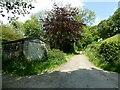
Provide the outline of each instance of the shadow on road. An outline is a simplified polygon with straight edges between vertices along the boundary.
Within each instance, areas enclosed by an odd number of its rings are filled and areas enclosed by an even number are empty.
[[[7,75],[4,74],[2,77],[2,87],[5,88],[118,88],[118,74],[116,73],[109,72],[101,70],[98,70],[94,68],[90,68],[92,69],[80,69],[69,72],[69,71],[65,72],[57,71],[51,72],[51,73],[49,72],[39,75],[32,76],[18,77]]]

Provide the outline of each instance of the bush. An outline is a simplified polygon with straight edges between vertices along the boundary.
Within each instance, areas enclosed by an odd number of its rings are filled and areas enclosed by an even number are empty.
[[[36,71],[34,66],[38,66],[36,65],[42,63],[39,61],[29,61],[27,60],[23,57],[17,57],[15,58],[11,58],[6,61],[4,61],[2,65],[3,65],[2,68],[4,73],[9,73],[10,74],[23,76],[26,75],[32,75],[37,74],[37,71]],[[37,62],[37,64],[34,63]]]
[[[99,42],[94,42],[90,44],[86,47],[89,48],[94,51],[95,50],[96,52],[99,48],[100,44]]]
[[[1,30],[0,28],[0,32],[2,32],[2,37],[0,37],[1,40],[4,41],[12,41],[16,40],[21,39],[24,37],[22,34],[16,32],[15,30],[8,26],[3,26],[5,25],[1,26],[2,28]]]
[[[46,72],[47,71],[55,68],[55,67],[60,65],[66,62],[66,60],[63,52],[62,52],[58,50],[52,50],[48,51],[48,59],[46,60],[42,59],[44,60],[39,60],[29,61],[24,58],[26,57],[21,57],[11,58],[8,60],[3,62],[2,67],[3,72],[6,73],[12,74],[15,75],[23,76],[30,75],[34,75]]]
[[[85,55],[89,57],[89,60],[97,66],[103,68],[105,70],[117,72],[120,72],[120,68],[119,67],[120,63],[118,62],[120,62],[119,55],[119,49],[120,47],[118,42],[107,42],[109,43],[105,42],[106,43],[101,43],[95,42],[97,43],[93,43],[89,45],[88,45],[84,52]]]
[[[65,58],[64,53],[62,51],[55,49],[51,50],[49,50],[48,55],[48,60],[54,60],[58,62],[62,61],[63,60],[64,62]]]
[[[75,45],[76,46],[78,51],[81,51],[83,48],[83,44],[80,40],[76,42]]]
[[[119,49],[118,42],[106,42],[102,43],[100,47],[98,53],[99,51],[99,55],[100,54],[104,57],[105,61],[110,62],[108,63],[114,62],[118,60],[118,53],[119,55],[118,51]]]
[[[94,40],[93,36],[89,33],[84,33],[83,38],[77,42],[76,41],[76,46],[77,46],[79,51],[86,48],[87,46],[87,45],[91,44]]]

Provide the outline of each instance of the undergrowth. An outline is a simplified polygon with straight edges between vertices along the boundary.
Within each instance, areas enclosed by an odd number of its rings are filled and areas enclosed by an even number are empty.
[[[110,52],[108,53],[104,53],[103,51],[104,55],[99,53],[99,51],[101,47],[103,45],[101,44],[94,43],[89,45],[88,46],[85,50],[84,53],[89,59],[92,63],[98,67],[99,67],[105,70],[116,72],[120,73],[120,67],[119,69],[120,63],[120,58],[112,59],[111,61],[111,57],[105,58],[106,54],[109,54],[110,57],[110,55],[110,53],[112,57],[113,57],[113,53],[111,50],[111,53]],[[106,48],[107,47],[102,47],[103,48],[105,48],[101,50],[106,50],[107,49],[109,51],[108,47]],[[117,58],[119,54],[118,53],[116,54],[115,52],[114,58],[115,58],[115,54]],[[110,44],[112,45],[111,42]],[[104,44],[106,43],[102,43]],[[116,52],[118,52],[117,50]]]
[[[3,61],[2,67],[3,73],[7,73],[9,74],[22,76],[31,75],[35,75],[46,72],[57,67],[58,66],[66,62],[66,57],[65,59],[64,53],[58,50],[51,50],[49,51],[48,52],[48,56],[47,58],[49,59],[43,60],[45,59],[41,60],[36,60],[30,61],[25,59],[25,57],[22,57],[12,58],[6,61]]]

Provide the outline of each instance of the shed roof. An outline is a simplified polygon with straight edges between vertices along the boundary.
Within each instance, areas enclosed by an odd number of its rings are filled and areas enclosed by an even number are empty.
[[[3,41],[2,44],[6,44],[19,42],[29,41],[33,40],[38,39],[44,42],[45,42],[45,41],[39,38],[25,38],[21,39],[13,41]]]

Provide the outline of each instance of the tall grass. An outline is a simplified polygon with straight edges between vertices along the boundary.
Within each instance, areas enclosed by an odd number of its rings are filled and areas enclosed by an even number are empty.
[[[43,73],[53,69],[66,62],[66,57],[65,59],[64,53],[58,50],[51,50],[49,51],[48,52],[48,56],[47,58],[49,59],[43,60],[39,60],[29,61],[25,59],[25,57],[12,58],[4,62],[3,62],[2,66],[3,64],[2,68],[3,66],[3,71],[4,73],[8,73],[10,74],[22,76],[31,75],[35,75]]]

